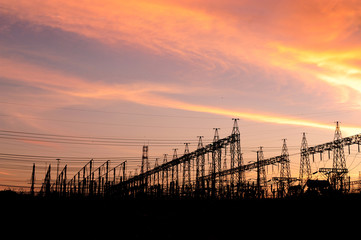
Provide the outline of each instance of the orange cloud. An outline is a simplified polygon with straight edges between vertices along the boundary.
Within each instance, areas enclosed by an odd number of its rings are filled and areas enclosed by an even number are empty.
[[[14,175],[7,172],[1,171],[0,171],[0,175],[5,175],[9,176]]]
[[[341,102],[348,101],[350,93],[344,90],[352,90],[361,95],[361,66],[359,63],[361,59],[361,50],[357,48],[344,50],[332,50],[318,51],[286,46],[279,43],[275,44],[281,55],[273,58],[272,63],[278,66],[292,71],[301,75],[306,75],[309,77],[301,76],[302,80],[311,84],[315,84],[315,81],[325,83],[336,88],[335,95],[338,96]]]
[[[289,68],[293,64],[311,64],[318,67],[336,70],[338,75],[344,76],[343,72],[349,74],[355,72],[355,68],[350,68],[349,64],[359,52],[344,57],[348,57],[348,65],[338,59],[325,59],[325,53],[344,52],[350,53],[359,46],[359,38],[357,34],[361,15],[361,4],[357,1],[301,1],[277,1],[278,5],[271,1],[265,1],[261,3],[257,1],[205,1],[191,1],[187,0],[177,1],[147,1],[143,0],[133,1],[69,1],[51,0],[45,1],[35,0],[31,1],[23,0],[16,1],[2,1],[2,7],[0,11],[4,14],[39,25],[44,25],[85,36],[116,47],[128,45],[140,47],[161,54],[170,54],[210,69],[217,67],[238,69],[245,62],[256,64],[265,68],[284,68],[284,64],[288,69],[300,71],[300,68]],[[330,79],[328,74],[314,69],[311,75],[330,84],[334,83],[334,79]]]
[[[218,1],[209,1],[207,5],[202,1],[90,1],[67,1],[53,0],[45,1],[35,0],[31,1],[21,0],[17,1],[3,1],[0,12],[14,18],[29,22],[35,25],[44,25],[81,35],[115,47],[135,46],[160,54],[170,54],[211,69],[220,66],[224,68],[238,68],[245,62],[268,68],[288,70],[292,74],[297,75],[299,80],[311,85],[316,81],[333,86],[344,86],[361,93],[361,87],[358,80],[360,75],[358,41],[354,41],[361,7],[358,1],[331,2],[309,1],[279,1],[277,5],[270,1],[262,2],[262,7],[258,1],[228,1],[226,5]],[[100,81],[92,82],[83,79],[19,62],[14,63],[5,59],[0,59],[0,65],[6,70],[1,72],[3,77],[25,81],[46,89],[70,96],[85,98],[118,99],[154,106],[173,108],[231,116],[236,116],[256,121],[327,128],[333,127],[326,124],[280,116],[230,110],[187,103],[163,96],[164,92],[168,94],[184,93],[189,90],[174,85],[136,83],[108,85]],[[17,69],[24,69],[20,73]]]
[[[81,35],[117,47],[127,45],[141,47],[159,54],[170,54],[207,68],[213,68],[218,65],[225,68],[231,65],[237,66],[240,59],[254,59],[253,54],[260,55],[267,46],[263,44],[258,44],[258,49],[249,47],[256,42],[261,42],[245,27],[239,27],[233,19],[228,20],[219,15],[215,14],[175,1],[92,1],[90,5],[87,1],[61,1],[57,0],[41,1],[31,1],[21,0],[16,2],[8,1],[0,11],[15,18],[38,25],[44,25]],[[233,62],[236,58],[237,62]]]

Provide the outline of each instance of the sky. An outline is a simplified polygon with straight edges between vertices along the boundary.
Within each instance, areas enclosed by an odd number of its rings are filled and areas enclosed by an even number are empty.
[[[255,160],[258,147],[263,145],[265,158],[281,154],[282,139],[286,137],[291,157],[291,173],[297,178],[299,169],[299,151],[303,132],[307,132],[308,145],[316,145],[333,140],[335,121],[340,121],[343,137],[361,133],[361,80],[361,1],[244,0],[150,0],[146,1],[98,0],[87,1],[47,0],[0,0],[0,186],[29,186],[32,164],[36,162],[36,184],[41,185],[48,164],[56,165],[56,159],[60,157],[60,168],[67,164],[70,168],[69,175],[74,174],[92,157],[99,165],[109,158],[114,166],[127,159],[130,172],[139,168],[143,144],[149,144],[150,163],[166,154],[171,155],[175,147],[181,154],[184,150],[184,142],[190,142],[190,151],[197,148],[197,136],[204,136],[205,143],[213,141],[214,128],[220,128],[220,137],[227,137],[231,132],[234,118],[238,118],[245,163]],[[346,156],[351,178],[357,179],[361,160],[354,145],[350,154]],[[332,160],[324,161],[317,159],[311,165],[313,172],[319,167],[332,165]],[[115,139],[122,143],[110,144],[99,144],[99,139]]]

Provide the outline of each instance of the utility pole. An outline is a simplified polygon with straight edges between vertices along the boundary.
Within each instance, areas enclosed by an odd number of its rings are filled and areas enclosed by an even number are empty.
[[[170,169],[166,168],[162,170],[162,191],[164,195],[168,195],[168,184],[169,186],[168,175],[169,170]],[[164,154],[163,157],[163,164],[166,164],[168,162],[167,159],[167,154]]]
[[[148,157],[148,145],[143,145],[142,161],[141,165],[141,169],[140,173],[142,174],[148,171],[149,170],[148,168],[149,164]],[[142,178],[141,182],[143,193],[148,193],[148,177],[144,178]]]
[[[89,177],[90,179],[88,183],[88,191],[90,195],[93,195],[93,191],[94,177],[94,173],[92,171],[93,160],[92,158],[89,162],[89,175],[90,175]]]
[[[35,163],[33,163],[33,166],[31,180],[31,185],[30,192],[31,196],[34,196],[34,190],[35,176]]]
[[[154,182],[156,194],[158,194],[159,181],[159,171],[158,171],[154,173]],[[156,158],[154,164],[154,169],[158,167],[159,166],[158,161],[159,158]]]
[[[61,173],[60,189],[60,195],[66,196],[66,192],[67,176],[67,165],[65,165],[65,166]]]
[[[109,164],[110,160],[107,160],[106,163],[106,175],[104,189],[104,193],[108,190],[109,184]]]
[[[216,173],[217,171],[221,171],[221,151],[220,147],[216,144],[219,139],[219,134],[218,132],[219,128],[213,128],[215,132],[214,135],[213,141],[214,147],[212,151],[212,159],[211,172],[212,176],[211,185],[211,194],[214,199],[217,195],[216,180]],[[218,180],[219,184],[219,188],[218,189],[220,193],[221,191],[221,179],[220,175]]]
[[[171,192],[172,195],[177,196],[178,194],[178,164],[172,166],[171,173]],[[175,148],[174,147],[173,152],[172,160],[174,160],[178,158],[177,153],[177,148]]]
[[[358,186],[358,192],[361,192],[361,171],[359,171],[359,175],[358,180],[359,181]]]
[[[256,197],[259,198],[264,197],[263,190],[263,188],[267,189],[266,174],[265,169],[265,165],[262,165],[261,163],[264,159],[263,151],[263,147],[261,146],[260,146],[258,151],[256,151],[257,155],[256,168],[257,173],[256,186]]]
[[[202,153],[201,155],[197,156],[196,161],[196,186],[197,194],[199,194],[203,195],[203,191],[202,193],[198,192],[201,190],[200,189],[204,190],[204,179],[203,179],[205,171],[205,157]],[[203,136],[198,136],[198,140],[199,138],[197,149],[199,149],[203,148],[203,144],[202,140]],[[201,179],[201,183],[200,181],[199,179]]]
[[[43,184],[41,189],[41,193],[44,193],[45,191],[45,196],[48,196],[50,193],[50,189],[51,185],[50,180],[51,182],[51,165],[50,163],[46,173]]]
[[[149,163],[148,162],[148,145],[144,145],[143,148],[142,161],[141,170],[141,174],[142,174],[147,171],[149,170],[148,167]]]
[[[186,158],[188,159],[184,161],[183,166],[183,176],[182,189],[183,193],[187,193],[188,194],[190,186],[191,172],[190,165],[191,167],[190,160],[192,159]],[[183,143],[185,144],[185,148],[184,155],[190,154],[189,153],[189,144],[191,143]]]
[[[55,187],[55,191],[58,192],[58,186],[59,182],[58,184],[59,169],[59,163],[61,159],[57,158],[59,159],[55,159],[57,160],[57,169],[56,180]]]
[[[261,193],[259,192],[261,192],[260,179],[260,164],[259,162],[260,158],[259,153],[260,155],[260,151],[257,151],[257,160],[256,164],[257,174],[257,198],[260,198]]]
[[[123,162],[122,175],[122,181],[125,181],[126,179],[126,165],[127,161],[125,161]]]

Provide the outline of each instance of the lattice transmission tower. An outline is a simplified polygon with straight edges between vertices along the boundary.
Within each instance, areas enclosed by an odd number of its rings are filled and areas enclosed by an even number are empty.
[[[148,155],[148,145],[144,145],[143,148],[142,160],[141,167],[141,171],[140,173],[142,174],[150,169],[147,168],[149,168]]]
[[[240,133],[238,125],[239,118],[233,118],[234,124],[233,123],[232,136],[236,139],[230,144],[231,160],[231,168],[240,167],[243,165],[243,159],[241,151],[240,138]],[[231,176],[231,194],[236,194],[234,193],[240,194],[245,185],[245,172],[243,171],[237,171],[239,172],[232,173]]]
[[[288,150],[286,142],[286,139],[283,139],[283,143],[281,155],[282,157],[283,155],[286,160],[287,158],[287,161],[282,162],[281,165],[280,173],[280,177],[286,179],[290,179],[291,175],[290,171],[289,156]]]
[[[342,140],[342,135],[339,122],[337,120],[336,124],[336,128],[334,136],[334,142],[336,146],[333,150],[333,166],[332,171],[330,177],[331,184],[332,184],[335,190],[344,190],[345,186],[345,182],[347,173],[345,156],[344,151],[344,143]]]
[[[303,136],[301,144],[300,153],[300,165],[299,178],[301,182],[301,185],[303,185],[309,178],[310,180],[311,174],[310,159],[308,149],[308,145],[306,137],[306,133],[303,133]]]
[[[258,184],[260,184],[262,191],[262,197],[266,197],[267,195],[267,181],[266,166],[264,165],[258,166],[259,168],[259,172],[260,176],[259,177],[260,179]],[[264,159],[263,148],[261,145],[259,148],[259,151],[257,151],[258,155],[258,161],[263,161]]]
[[[289,158],[288,147],[287,149],[286,139],[283,139],[283,143],[281,155],[285,161],[281,162],[280,173],[279,184],[278,193],[279,197],[284,197],[287,192],[290,185],[291,179],[290,167]]]

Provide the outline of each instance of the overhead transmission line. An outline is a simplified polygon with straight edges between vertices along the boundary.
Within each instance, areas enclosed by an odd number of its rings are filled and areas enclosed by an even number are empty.
[[[191,140],[189,139],[159,139],[155,138],[151,139],[147,138],[127,138],[105,137],[78,136],[70,135],[49,134],[29,132],[20,131],[0,130],[0,139],[19,140],[25,140],[42,142],[57,143],[70,144],[93,145],[120,146],[138,146],[142,145],[161,146],[173,146],[178,144],[182,146],[184,142],[196,143],[199,141],[196,139]],[[278,146],[271,147],[271,146],[263,148],[274,149],[278,149]],[[256,147],[248,146],[242,148],[246,149],[252,149]],[[291,148],[298,148],[298,146],[288,146]],[[212,140],[207,140],[210,142]]]
[[[120,146],[138,146],[146,144],[154,146],[171,146],[177,144],[182,144],[186,141],[196,143],[198,140],[188,140],[164,139],[132,138],[99,137],[81,136],[64,135],[52,134],[48,134],[29,132],[14,131],[4,130],[0,130],[0,139],[19,140],[25,140],[42,142],[57,143],[69,144],[92,145]]]

